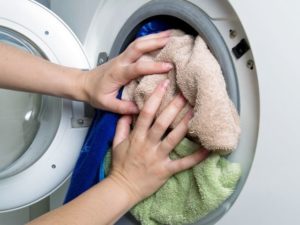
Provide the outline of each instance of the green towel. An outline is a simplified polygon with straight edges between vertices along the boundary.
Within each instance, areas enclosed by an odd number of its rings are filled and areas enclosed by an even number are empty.
[[[142,225],[157,225],[164,224],[177,225],[193,223],[197,221],[215,209],[231,195],[241,175],[241,168],[239,164],[230,162],[216,153],[210,155],[207,159],[190,169],[176,174],[169,179],[156,193],[139,203],[131,209],[131,213],[140,221]],[[170,159],[177,159],[191,154],[195,151],[199,149],[199,145],[192,142],[185,138],[181,141],[170,155]],[[110,168],[111,156],[110,150],[106,157],[105,167],[107,173]]]

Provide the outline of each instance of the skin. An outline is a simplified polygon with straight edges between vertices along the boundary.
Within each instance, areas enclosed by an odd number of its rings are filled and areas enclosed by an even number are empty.
[[[75,225],[79,224],[92,225],[113,224],[132,207],[137,203],[152,194],[167,181],[170,176],[195,165],[207,157],[208,152],[202,149],[190,156],[173,161],[169,158],[169,154],[176,145],[180,142],[187,132],[189,122],[193,115],[192,111],[188,112],[179,124],[165,137],[164,134],[176,116],[185,105],[185,99],[180,95],[176,97],[156,119],[154,118],[168,85],[168,80],[160,84],[149,98],[140,112],[134,103],[115,99],[119,88],[134,79],[145,74],[166,73],[172,68],[172,64],[152,61],[140,62],[139,58],[144,54],[161,48],[167,43],[170,31],[157,34],[150,35],[136,40],[121,54],[117,57],[91,71],[86,72],[53,64],[49,62],[6,45],[0,43],[0,88],[28,91],[57,96],[88,102],[95,107],[124,114],[118,123],[113,144],[113,159],[111,172],[108,177],[69,203],[40,217],[28,224],[35,225],[65,225],[70,224]],[[129,130],[132,120],[130,114],[140,113],[133,129]]]

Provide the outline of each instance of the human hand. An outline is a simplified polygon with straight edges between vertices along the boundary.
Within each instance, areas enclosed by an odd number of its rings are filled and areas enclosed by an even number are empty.
[[[178,125],[164,138],[162,137],[174,119],[184,106],[186,102],[182,95],[177,96],[165,109],[157,118],[153,124],[153,121],[167,87],[169,81],[165,81],[158,86],[154,92],[149,98],[142,109],[135,125],[134,129],[130,132],[131,116],[124,116],[119,120],[113,145],[113,159],[111,172],[108,178],[112,180],[125,189],[132,198],[135,203],[149,196],[165,183],[170,176],[176,173],[189,168],[197,164],[209,155],[207,150],[200,150],[184,158],[172,161],[169,157],[169,154],[182,139],[186,134],[188,127],[188,123],[192,116],[192,111],[189,111]]]
[[[124,85],[128,83],[132,80],[142,75],[150,74],[165,73],[169,71],[172,67],[172,64],[168,63],[149,61],[139,61],[140,57],[149,52],[151,52],[164,47],[168,40],[170,35],[170,31],[167,31],[146,36],[138,39],[131,43],[127,49],[120,55],[106,63],[88,72],[83,72],[82,81],[83,90],[84,95],[83,99],[91,104],[92,106],[106,110],[123,114],[127,114],[138,113],[138,107],[131,101],[120,100],[116,98],[119,89]]]

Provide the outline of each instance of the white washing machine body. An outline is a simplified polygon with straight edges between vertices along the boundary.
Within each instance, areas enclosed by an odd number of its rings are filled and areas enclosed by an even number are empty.
[[[230,1],[241,21],[249,39],[256,64],[259,88],[260,114],[259,133],[256,151],[251,171],[243,191],[233,207],[219,223],[220,225],[239,224],[249,225],[258,224],[270,224],[274,225],[285,224],[300,224],[299,210],[300,194],[299,195],[300,183],[299,177],[300,165],[298,161],[300,154],[298,150],[300,112],[300,76],[298,59],[300,31],[297,27],[300,20],[299,8],[300,2],[291,0],[287,1],[263,1],[254,0],[250,1]]]
[[[79,102],[47,96],[15,91],[0,90],[0,99],[1,142],[0,151],[0,212],[3,213],[23,208],[39,201],[48,196],[61,186],[70,175],[75,164],[87,131],[87,127],[77,123],[77,119],[84,119],[84,104]],[[0,41],[11,44],[31,53],[45,58],[54,63],[85,69],[91,68],[79,41],[70,29],[52,12],[34,1],[26,0],[14,0],[10,1],[0,0]],[[15,149],[11,148],[15,143],[23,148],[14,153]]]
[[[300,122],[300,88],[300,79],[297,60],[300,47],[300,31],[297,27],[300,20],[299,10],[300,6],[299,1],[264,1],[254,0],[240,1],[230,0],[226,1],[216,0],[190,0],[193,4],[206,12],[219,31],[230,51],[243,37],[247,40],[251,49],[238,60],[231,54],[237,77],[239,89],[242,134],[240,144],[237,151],[244,152],[250,160],[249,172],[246,176],[239,195],[232,207],[216,224],[222,225],[241,224],[247,225],[260,224],[300,224],[299,209],[300,196],[298,192],[300,188],[300,181],[297,177],[300,170],[298,144],[298,126]],[[81,10],[89,5],[78,1],[65,0],[63,4],[56,0],[51,0],[51,6],[80,36],[91,65],[96,66],[100,51],[109,53],[119,32],[135,11],[149,1],[134,0],[130,1],[123,0],[98,0],[98,7],[95,7],[97,0],[92,1],[92,8]],[[87,11],[85,26],[80,24],[80,20],[76,20],[76,15],[84,16]],[[227,211],[230,205],[226,205],[223,211]],[[233,156],[233,160],[242,158]],[[250,69],[254,63],[254,69]]]
[[[236,74],[237,81],[242,131],[239,147],[229,159],[241,162],[244,172],[236,193],[209,218],[199,224],[217,224],[221,225],[242,224],[248,225],[257,224],[300,224],[298,210],[300,182],[297,178],[297,174],[300,169],[298,158],[300,154],[297,150],[298,144],[298,134],[297,130],[300,119],[300,108],[298,104],[300,96],[300,78],[298,70],[297,55],[300,49],[300,32],[297,28],[300,17],[298,11],[300,3],[294,0],[284,1],[253,1],[190,0],[190,2],[205,12],[218,31],[229,51]],[[15,22],[12,28],[18,32],[23,31],[25,36],[34,41],[51,61],[81,68],[87,68],[89,62],[93,67],[97,65],[99,53],[103,52],[110,53],[121,30],[126,23],[138,9],[146,4],[149,0],[93,0],[89,2],[77,0],[51,0],[50,5],[53,10],[70,25],[82,42],[88,61],[84,58],[84,53],[75,37],[71,34],[73,42],[65,39],[55,38],[66,32],[66,27],[54,16],[56,22],[48,24],[44,19],[45,15],[54,15],[48,12],[42,15],[36,11],[23,17],[18,14],[19,22]],[[25,199],[23,190],[13,198],[4,196],[5,204],[2,209],[9,210],[33,203],[54,191],[68,175],[78,154],[86,129],[74,129],[71,124],[72,112],[72,102],[63,99],[62,106],[62,118],[59,122],[59,126],[57,134],[49,148],[35,163],[17,175],[0,180],[0,192],[13,193],[1,184],[2,181],[24,186],[32,199]],[[15,11],[3,0],[0,7],[1,23],[7,24],[12,22],[8,18],[24,10],[29,2],[36,5],[28,8],[42,8],[31,1],[11,1],[11,4],[19,3],[14,6]],[[242,38],[246,39],[252,49],[237,60],[230,50],[239,43]],[[44,190],[34,194],[26,184],[31,185],[38,181],[52,181],[39,186]],[[77,44],[72,45],[76,54],[60,56],[66,48],[64,43],[74,43],[74,39]],[[66,160],[59,155],[66,150],[78,152]],[[118,224],[133,224],[125,216]],[[39,177],[33,180],[22,180],[21,176]],[[28,20],[32,20],[33,25],[19,25]],[[81,61],[73,59],[74,55],[83,57]],[[54,32],[56,26],[62,29]],[[75,107],[82,113],[82,107]],[[63,198],[63,193],[59,197],[52,195],[56,198]],[[41,21],[35,19],[40,15]],[[52,38],[53,42],[47,42]]]

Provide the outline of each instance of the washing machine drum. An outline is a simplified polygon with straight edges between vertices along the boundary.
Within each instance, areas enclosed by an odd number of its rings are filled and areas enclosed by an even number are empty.
[[[0,212],[14,210],[31,204],[47,196],[59,187],[69,176],[74,166],[87,130],[87,128],[76,124],[77,120],[84,116],[84,104],[54,97],[31,93],[0,89],[0,207]],[[51,61],[69,66],[88,69],[89,65],[79,42],[69,29],[53,14],[35,2],[27,1],[5,3],[1,0],[0,5],[0,42],[16,47],[24,51]],[[42,21],[35,19],[39,17]]]

